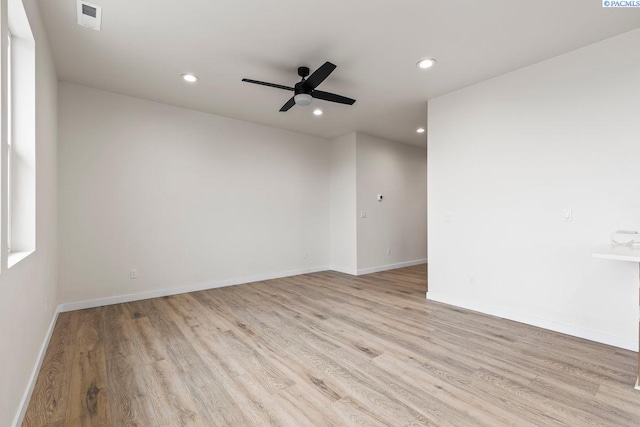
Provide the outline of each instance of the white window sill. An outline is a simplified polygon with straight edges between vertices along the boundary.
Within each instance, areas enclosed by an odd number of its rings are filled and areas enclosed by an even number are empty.
[[[27,257],[35,251],[23,251],[21,252],[15,252],[9,253],[8,258],[8,268],[12,267]]]

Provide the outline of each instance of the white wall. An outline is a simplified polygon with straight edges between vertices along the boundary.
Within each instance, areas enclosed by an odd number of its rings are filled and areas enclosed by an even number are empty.
[[[619,227],[640,227],[640,48],[640,29],[429,101],[428,187],[429,191],[429,299],[452,303],[627,348],[638,349],[638,265],[591,258],[592,250],[609,242],[611,232]],[[573,209],[573,222],[562,221],[563,209]]]
[[[357,274],[357,246],[356,213],[356,133],[351,133],[331,140],[331,175],[330,179],[331,197],[330,217],[331,231],[331,269],[350,274]]]
[[[197,112],[69,84],[59,85],[59,235],[59,286],[62,303],[195,286],[206,286],[271,275],[328,268],[330,223],[329,141],[323,139]],[[130,268],[137,269],[138,279],[130,280]]]
[[[427,169],[426,148],[386,140],[361,133],[357,133],[357,212],[366,211],[366,218],[361,218],[358,214],[357,231],[357,267],[360,274],[377,270],[386,266],[396,266],[427,262]],[[377,194],[383,194],[382,202],[377,201]],[[389,248],[390,254],[386,255]]]
[[[24,0],[25,6],[36,42],[36,202],[37,251],[7,270],[6,257],[6,233],[2,232],[2,270],[0,274],[0,367],[0,424],[7,425],[16,418],[25,392],[28,388],[41,347],[53,318],[56,304],[56,221],[56,164],[56,140],[57,80],[48,44],[40,18],[37,0]],[[7,194],[6,180],[2,178],[2,230],[6,230]],[[3,149],[6,155],[6,101],[3,99]],[[2,76],[6,76],[6,37],[3,29],[2,39],[3,51]],[[2,28],[6,29],[6,1],[2,0]],[[3,82],[3,98],[6,92],[6,82]],[[2,170],[6,172],[6,160],[3,160]]]

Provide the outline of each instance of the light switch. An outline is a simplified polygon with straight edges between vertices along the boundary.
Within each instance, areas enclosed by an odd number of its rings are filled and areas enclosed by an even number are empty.
[[[570,209],[568,209],[563,211],[563,220],[566,221],[572,221],[572,210]]]
[[[361,211],[360,216],[362,218],[366,218],[366,211]]]

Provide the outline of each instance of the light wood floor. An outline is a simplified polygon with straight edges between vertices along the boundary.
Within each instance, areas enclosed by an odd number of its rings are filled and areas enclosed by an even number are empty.
[[[518,426],[563,425],[640,426],[640,393],[633,390],[637,360],[634,353],[425,300],[426,276],[425,265],[359,277],[327,272],[60,314],[25,420],[25,426],[137,425],[142,426],[222,425],[241,426],[268,425],[301,426],[357,425]]]

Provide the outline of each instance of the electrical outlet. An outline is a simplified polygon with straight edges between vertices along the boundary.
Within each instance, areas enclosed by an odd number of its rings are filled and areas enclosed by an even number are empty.
[[[391,249],[389,248],[386,249],[386,254],[389,256],[391,253]]]
[[[475,285],[476,281],[476,279],[474,275],[470,275],[469,278],[469,284],[471,285]]]
[[[130,269],[130,279],[136,279],[138,276],[137,269]]]
[[[307,252],[304,252],[303,254],[303,258],[306,259],[307,259],[308,255],[307,256]]]

